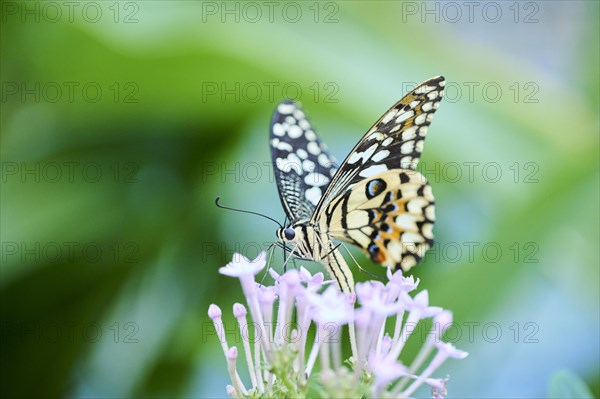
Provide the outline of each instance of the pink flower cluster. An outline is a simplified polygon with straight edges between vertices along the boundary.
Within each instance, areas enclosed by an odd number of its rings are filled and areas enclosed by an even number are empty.
[[[357,284],[355,295],[347,296],[325,281],[322,273],[311,274],[303,267],[279,275],[271,270],[275,283],[272,287],[256,283],[255,276],[266,266],[266,253],[252,261],[236,253],[231,263],[219,269],[220,273],[240,279],[252,322],[247,322],[247,308],[237,302],[232,308],[242,334],[245,357],[252,386],[248,389],[237,372],[238,349],[228,345],[220,309],[214,304],[209,307],[208,313],[214,324],[225,355],[232,384],[227,387],[228,395],[238,398],[277,395],[304,397],[312,382],[324,396],[335,394],[346,396],[393,397],[410,398],[423,383],[431,387],[434,398],[445,396],[447,379],[433,379],[432,374],[449,358],[463,359],[468,354],[441,340],[444,330],[452,321],[452,314],[438,307],[429,306],[428,292],[425,290],[411,297],[409,293],[417,288],[419,281],[388,270],[388,282],[371,281]],[[422,344],[418,354],[411,364],[404,364],[400,359],[405,343],[416,331],[415,326],[424,319],[433,319],[432,330]],[[347,325],[353,353],[346,366],[342,360],[343,325]],[[316,378],[311,378],[318,359],[321,366]],[[311,328],[314,332],[314,339],[308,339]],[[251,331],[253,339],[248,339]]]

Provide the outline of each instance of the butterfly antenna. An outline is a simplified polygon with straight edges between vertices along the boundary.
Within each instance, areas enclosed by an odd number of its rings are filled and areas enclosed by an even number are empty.
[[[219,202],[220,200],[220,196],[216,196],[215,202],[216,206],[222,209],[225,209],[243,213],[254,214],[252,215],[257,215],[270,220],[274,222],[281,228],[283,228],[283,226],[276,220],[266,215],[256,212],[245,210],[233,208],[221,205]]]

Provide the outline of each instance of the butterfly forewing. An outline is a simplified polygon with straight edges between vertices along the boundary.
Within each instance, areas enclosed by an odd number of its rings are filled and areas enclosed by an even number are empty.
[[[326,187],[337,170],[334,160],[326,149],[325,145],[320,142],[312,126],[299,106],[292,101],[286,100],[278,105],[272,120],[270,138],[271,153],[275,176],[282,204],[288,218],[293,221],[310,218]]]
[[[433,243],[432,227],[435,219],[434,200],[431,189],[426,180],[419,172],[409,169],[393,169],[376,175],[362,181],[333,201],[326,207],[320,221],[321,226],[328,228],[328,233],[331,237],[358,245],[376,262],[394,268],[401,268],[406,271],[417,263]]]
[[[363,180],[372,176],[389,170],[402,168],[414,170],[420,158],[428,128],[442,98],[445,79],[440,76],[428,80],[418,86],[399,101],[384,114],[367,132],[342,163],[318,205],[312,219],[315,223],[319,220],[324,206],[330,203],[341,194]]]

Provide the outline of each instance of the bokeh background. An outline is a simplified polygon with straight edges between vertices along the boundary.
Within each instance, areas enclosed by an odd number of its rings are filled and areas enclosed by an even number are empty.
[[[432,124],[420,168],[433,187],[437,202],[436,247],[414,273],[429,292],[432,304],[452,310],[457,321],[453,343],[471,353],[467,360],[448,362],[438,375],[450,374],[449,397],[547,398],[551,377],[563,369],[579,377],[599,396],[599,371],[599,2],[587,1],[464,3],[370,1],[306,2],[202,2],[191,1],[1,2],[1,51],[1,324],[1,390],[9,397],[223,397],[228,379],[224,359],[206,313],[209,303],[218,303],[227,313],[234,302],[243,300],[237,281],[218,274],[217,269],[229,261],[234,251],[253,257],[274,239],[275,225],[265,219],[216,209],[214,199],[219,194],[226,205],[262,212],[282,221],[284,217],[271,171],[268,143],[269,122],[276,103],[286,96],[301,101],[318,132],[340,160],[379,116],[418,82],[443,73],[448,81],[446,97]],[[364,268],[382,277],[384,271],[354,250]],[[357,281],[370,278],[356,269]]]

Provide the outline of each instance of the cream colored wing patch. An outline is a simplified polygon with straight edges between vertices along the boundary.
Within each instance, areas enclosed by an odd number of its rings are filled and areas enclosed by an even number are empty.
[[[332,201],[323,213],[320,222],[321,229],[327,229],[328,234],[333,238],[350,242],[359,246],[376,262],[389,267],[400,268],[405,271],[415,265],[433,244],[433,225],[435,220],[434,199],[431,188],[423,175],[412,169],[393,169],[363,180]]]

